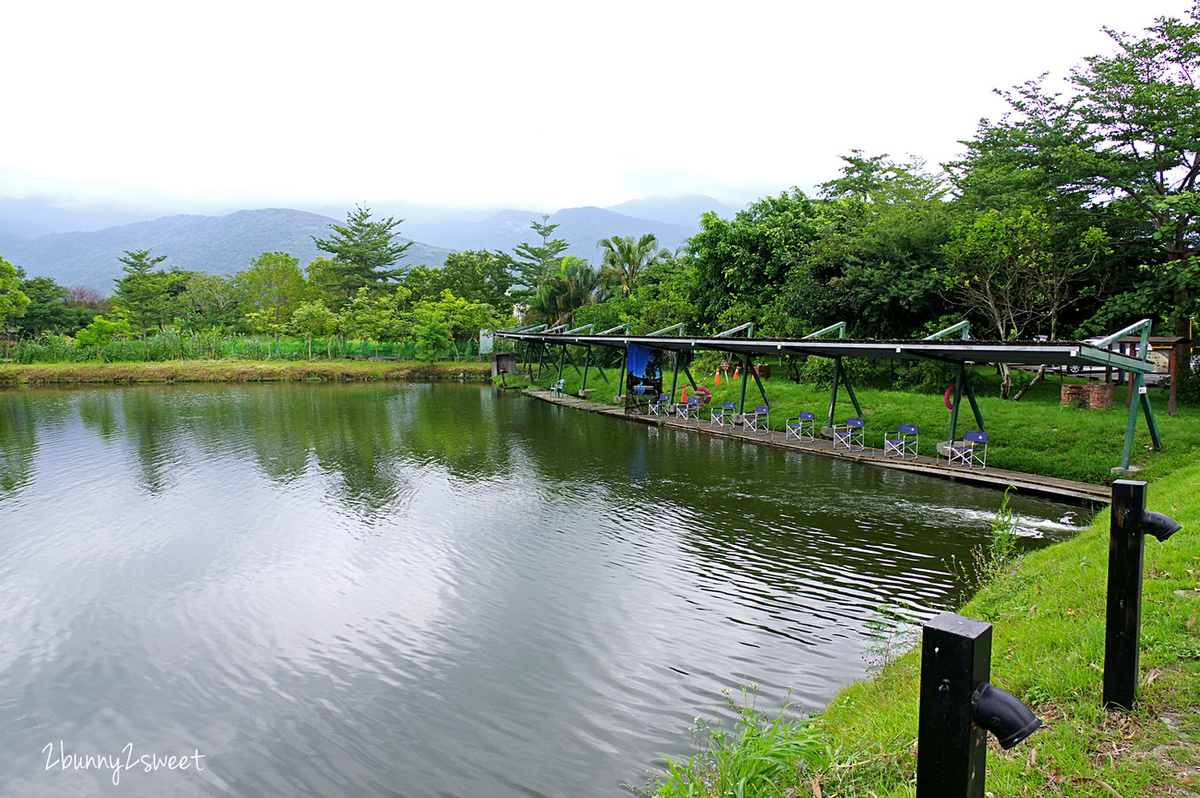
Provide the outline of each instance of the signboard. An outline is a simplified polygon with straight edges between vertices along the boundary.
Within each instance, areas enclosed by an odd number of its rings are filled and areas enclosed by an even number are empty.
[[[645,412],[649,400],[662,392],[662,383],[663,363],[666,353],[661,350],[630,344],[627,348],[626,412]]]

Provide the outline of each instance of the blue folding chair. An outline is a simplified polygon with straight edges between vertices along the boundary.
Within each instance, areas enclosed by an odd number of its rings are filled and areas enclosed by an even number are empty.
[[[660,394],[657,399],[651,399],[649,406],[649,414],[662,416],[670,413],[670,396],[666,394]]]
[[[769,406],[756,406],[755,411],[743,414],[743,425],[749,431],[757,433],[761,431],[770,432],[769,425]]]
[[[725,401],[720,411],[712,409],[710,419],[710,426],[721,426],[734,424],[736,413],[736,406],[734,402],[730,401]]]
[[[955,439],[950,442],[948,450],[949,465],[959,464],[969,468],[986,468],[986,463],[988,436],[986,432],[966,431],[962,439]]]
[[[677,417],[683,419],[699,419],[700,398],[695,396],[689,398],[686,402],[679,403],[675,406]]]
[[[915,425],[900,424],[897,431],[885,433],[883,453],[884,457],[896,456],[902,459],[917,459],[919,444],[919,427]]]
[[[786,419],[785,424],[785,439],[794,438],[800,442],[809,441],[815,441],[815,413],[801,411],[796,418]]]
[[[833,447],[836,451],[841,446],[852,451],[865,449],[864,434],[864,419],[851,417],[847,419],[847,424],[833,427]]]

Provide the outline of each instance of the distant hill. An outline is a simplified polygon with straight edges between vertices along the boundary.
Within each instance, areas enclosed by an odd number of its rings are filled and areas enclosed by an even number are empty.
[[[162,265],[219,274],[230,274],[244,269],[264,251],[284,251],[300,259],[302,266],[322,254],[314,245],[311,236],[327,237],[330,224],[343,221],[302,211],[283,209],[243,210],[223,216],[180,215],[133,223],[91,232],[54,233],[30,239],[0,234],[0,254],[15,265],[22,266],[30,276],[49,276],[62,285],[85,285],[109,293],[124,267],[119,260],[127,250],[149,249],[154,256],[168,256]],[[408,249],[403,265],[442,266],[449,251],[416,243]]]
[[[699,231],[699,217],[706,212],[715,212],[720,218],[731,219],[736,214],[736,210],[725,205],[714,198],[702,195],[691,195],[671,198],[653,197],[629,201],[606,209],[624,215],[693,228],[693,233]]]
[[[550,216],[549,223],[559,225],[552,235],[569,243],[568,253],[595,262],[600,255],[596,244],[600,239],[621,236],[639,237],[647,233],[656,234],[662,246],[673,251],[700,229],[697,224],[683,225],[629,216],[593,206],[560,210]],[[480,249],[508,251],[522,243],[540,243],[540,239],[531,228],[531,221],[542,222],[541,213],[533,211],[504,210],[481,221],[456,221],[433,223],[406,222],[403,228],[408,234],[428,243],[458,251]]]
[[[62,231],[62,226],[71,222],[96,224],[107,218],[120,218],[120,209],[92,209],[86,212],[57,210],[41,201],[0,200],[0,254],[32,276],[49,276],[62,285],[85,285],[109,294],[122,272],[120,258],[125,251],[148,249],[153,256],[167,255],[163,265],[227,275],[244,269],[264,251],[285,251],[300,259],[302,266],[321,254],[310,238],[328,236],[330,224],[342,224],[345,219],[294,209],[239,210],[225,215],[176,215],[88,230]],[[592,206],[564,209],[551,215],[549,223],[559,225],[553,236],[568,241],[568,253],[595,263],[601,258],[597,243],[602,237],[656,235],[661,246],[673,251],[699,230],[698,216],[711,210],[728,219],[734,212],[708,196],[637,200],[607,209]],[[530,226],[532,220],[542,221],[540,211],[504,210],[482,218],[479,211],[430,208],[425,214],[414,207],[393,207],[384,203],[372,208],[375,219],[412,211],[399,228],[404,240],[414,241],[401,265],[440,267],[450,252],[477,249],[508,252],[521,243],[541,243]]]

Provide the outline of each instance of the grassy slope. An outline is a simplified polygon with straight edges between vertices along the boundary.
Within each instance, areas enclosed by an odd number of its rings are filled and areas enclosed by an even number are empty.
[[[960,613],[994,623],[992,681],[1022,698],[1047,723],[1044,729],[1009,753],[990,745],[987,790],[994,797],[1034,795],[1119,796],[1200,795],[1200,624],[1200,463],[1193,463],[1151,485],[1148,507],[1168,513],[1185,527],[1166,543],[1147,541],[1143,611],[1140,702],[1135,711],[1106,713],[1101,707],[1109,514],[1103,513],[1092,528],[1073,540],[1029,555],[1014,572],[982,590]],[[840,750],[838,767],[822,775],[823,795],[910,796],[914,790],[919,651],[913,651],[887,666],[876,680],[847,688],[826,710],[822,723]],[[809,777],[793,795],[814,795]]]

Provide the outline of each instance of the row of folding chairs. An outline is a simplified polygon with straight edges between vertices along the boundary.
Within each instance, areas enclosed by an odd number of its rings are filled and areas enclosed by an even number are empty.
[[[986,432],[967,431],[962,438],[951,441],[948,447],[948,464],[976,468],[986,467],[988,437]],[[885,433],[883,444],[883,456],[915,460],[919,455],[919,429],[917,425],[899,424],[897,430]],[[852,451],[865,450],[865,423],[863,419],[850,417],[844,424],[834,426],[831,431],[834,449],[843,448]],[[816,425],[815,414],[801,411],[796,418],[788,419],[785,423],[785,439],[793,438],[799,442],[816,441]]]
[[[967,431],[962,438],[951,441],[948,448],[948,464],[976,468],[986,468],[987,446],[987,432]],[[758,405],[753,412],[737,413],[736,403],[726,401],[719,410],[714,408],[710,415],[710,426],[733,426],[740,422],[745,430],[752,432],[769,432],[769,406]],[[897,430],[886,433],[883,442],[883,456],[915,460],[919,455],[919,429],[917,425],[899,424]],[[831,430],[834,449],[844,448],[850,451],[865,451],[865,423],[863,419],[850,417],[845,424],[835,425]],[[698,420],[701,405],[698,397],[693,397],[684,403],[672,403],[670,395],[662,394],[655,400],[651,400],[650,413],[656,415],[672,415],[679,418]],[[794,439],[800,442],[815,442],[817,438],[815,413],[801,411],[797,417],[786,419],[784,426],[785,440]]]
[[[770,432],[769,421],[769,406],[757,405],[754,410],[740,414],[740,422],[746,431],[755,432]],[[723,402],[721,410],[713,409],[710,415],[710,426],[730,426],[738,424],[739,418],[735,402]]]

